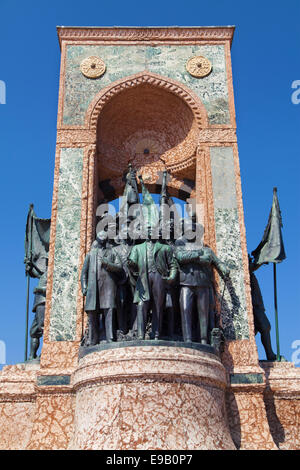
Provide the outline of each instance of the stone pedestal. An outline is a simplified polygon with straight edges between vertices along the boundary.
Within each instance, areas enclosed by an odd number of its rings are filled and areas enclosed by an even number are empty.
[[[265,372],[266,382],[266,387],[264,393],[264,398],[269,425],[275,444],[282,450],[300,450],[300,369],[295,367],[293,363],[287,362],[273,362],[261,361],[260,364]]]
[[[28,441],[31,435],[35,412],[35,390],[36,376],[40,367],[39,363],[34,361],[30,363],[4,367],[0,374],[0,450],[5,450],[9,449],[20,450],[25,449]]]
[[[69,445],[69,449],[89,449],[106,450],[119,449],[144,450],[149,449],[164,450],[179,449],[186,450],[209,449],[235,449],[227,424],[225,404],[226,372],[218,357],[213,353],[185,347],[144,345],[94,351],[80,359],[78,368],[73,375],[73,387],[76,392],[74,416],[74,432]]]
[[[138,342],[132,345],[116,343],[87,349],[80,355],[78,364],[69,375],[60,375],[58,370],[42,370],[38,362],[4,367],[0,374],[0,449],[30,449],[34,450],[69,449],[102,449],[153,450],[174,449],[178,450],[207,449],[299,449],[300,370],[291,363],[261,362],[256,369],[247,367],[235,369],[232,373],[228,373],[210,346],[191,344],[147,341],[142,344]]]

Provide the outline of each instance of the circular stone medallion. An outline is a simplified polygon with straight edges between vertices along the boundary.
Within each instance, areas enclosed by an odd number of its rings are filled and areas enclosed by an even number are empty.
[[[82,61],[80,65],[80,69],[83,75],[89,78],[97,78],[103,75],[106,69],[106,67],[104,62],[101,58],[94,56],[90,56]]]
[[[206,58],[202,56],[197,56],[190,58],[187,63],[186,66],[187,71],[193,76],[197,78],[201,78],[206,76],[210,73],[212,69],[212,65],[210,61]]]

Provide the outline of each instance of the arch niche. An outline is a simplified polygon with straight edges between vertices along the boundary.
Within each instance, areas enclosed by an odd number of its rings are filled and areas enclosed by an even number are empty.
[[[119,80],[99,92],[87,110],[86,124],[94,135],[96,146],[95,159],[94,188],[97,188],[96,205],[104,201],[108,202],[122,195],[125,183],[124,178],[129,162],[141,174],[150,192],[159,193],[161,188],[162,174],[165,169],[169,172],[168,187],[169,194],[183,200],[195,198],[200,189],[196,187],[196,166],[200,155],[198,145],[199,131],[208,127],[207,113],[203,104],[193,92],[183,85],[171,79],[147,71],[136,75]]]

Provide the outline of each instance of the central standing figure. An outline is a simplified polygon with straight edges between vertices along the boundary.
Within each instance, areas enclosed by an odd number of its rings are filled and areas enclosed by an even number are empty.
[[[158,215],[155,204],[143,183],[142,177],[140,177],[143,193],[143,208],[146,231],[146,240],[142,243],[134,246],[131,251],[128,260],[129,267],[137,279],[133,302],[137,304],[137,327],[139,339],[144,339],[149,312],[152,306],[152,325],[151,338],[158,339],[161,333],[162,321],[166,295],[166,282],[171,284],[176,281],[177,273],[177,264],[172,250],[169,246],[159,242]]]
[[[152,308],[152,328],[151,337],[158,340],[161,332],[162,321],[166,295],[166,283],[172,284],[176,281],[177,273],[177,264],[170,247],[159,242],[151,236],[151,228],[148,229],[148,237],[145,242],[134,246],[131,251],[128,261],[129,266],[133,273],[137,278],[136,287],[133,300],[137,305],[137,327],[139,339],[144,339],[145,335],[148,316],[151,306]]]

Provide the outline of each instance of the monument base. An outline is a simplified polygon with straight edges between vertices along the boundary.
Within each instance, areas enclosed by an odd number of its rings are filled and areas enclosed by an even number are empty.
[[[73,386],[76,393],[74,424],[74,432],[69,445],[69,449],[144,450],[150,449],[163,450],[179,449],[186,450],[209,449],[235,449],[227,424],[225,403],[226,371],[216,354],[206,351],[212,347],[189,347],[180,342],[181,347],[162,345],[158,346],[150,342],[150,346],[131,343],[129,347],[116,347],[112,349],[104,349],[100,346],[98,351],[91,352],[80,359],[78,368],[73,375]]]
[[[160,341],[105,344],[81,350],[78,366],[64,371],[44,368],[36,361],[4,367],[0,374],[0,449],[32,449],[36,450],[73,449],[149,449],[153,450],[234,449],[300,449],[300,430],[299,425],[300,403],[300,370],[291,363],[261,362],[256,369],[242,368],[227,373],[211,346]]]
[[[273,362],[261,361],[260,364],[265,373],[266,381],[266,387],[264,393],[264,400],[271,433],[275,443],[280,450],[300,450],[300,368],[296,368],[293,363],[287,362]]]
[[[40,364],[36,361],[24,363],[4,367],[0,374],[0,450],[9,450],[7,449],[20,450],[25,449],[30,438],[35,415],[36,403],[36,392],[35,388],[37,372],[40,370]]]

